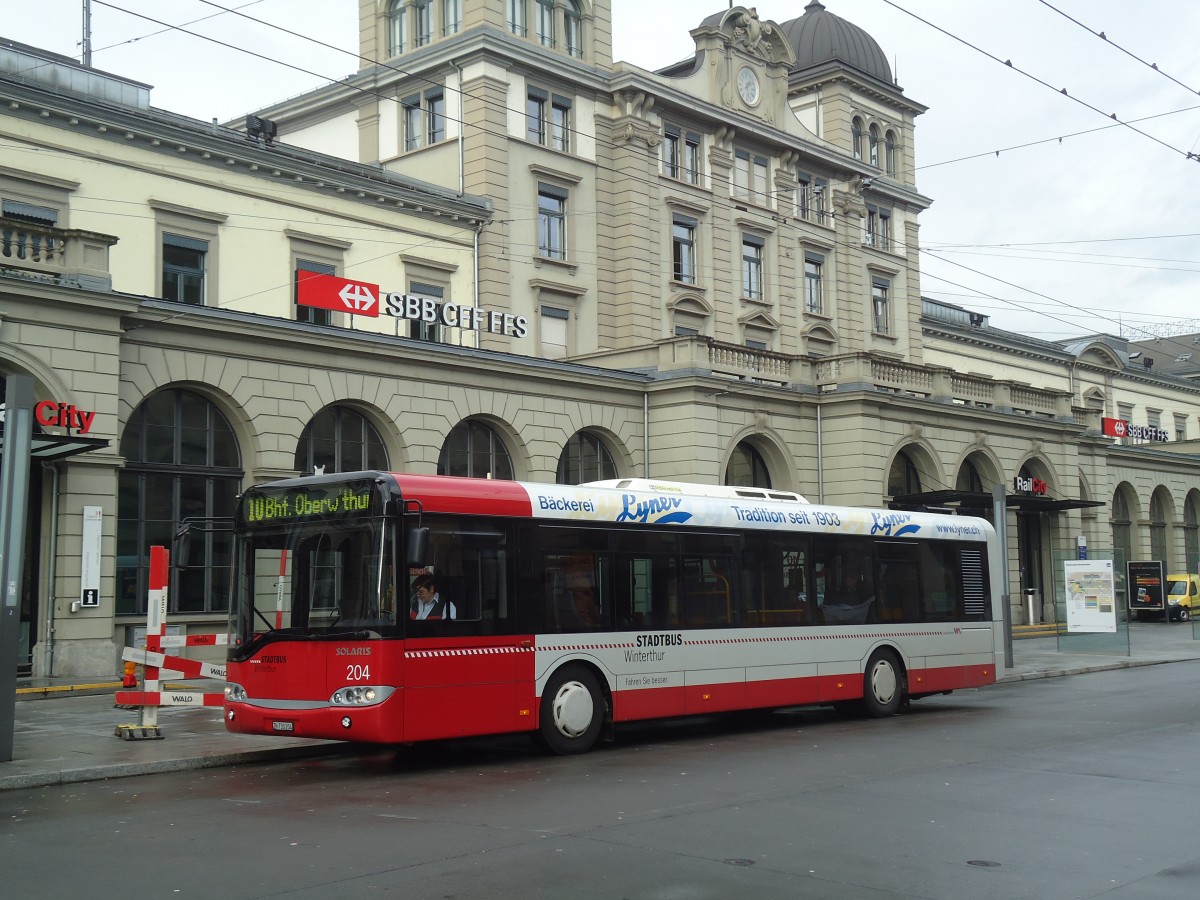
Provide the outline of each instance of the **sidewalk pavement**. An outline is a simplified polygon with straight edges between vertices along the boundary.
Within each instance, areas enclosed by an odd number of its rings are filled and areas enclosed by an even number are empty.
[[[72,783],[136,775],[358,752],[359,745],[306,739],[232,734],[225,731],[220,708],[160,708],[157,716],[163,739],[124,740],[116,735],[118,725],[139,723],[139,710],[113,707],[113,694],[120,686],[118,681],[69,683],[58,678],[50,681],[19,679],[15,718],[13,760],[0,763],[0,790]],[[1003,671],[998,680],[1005,683],[1145,665],[1200,660],[1200,629],[1190,624],[1148,623],[1123,624],[1117,635],[1073,635],[1025,637],[1012,641],[1014,666]],[[213,682],[201,685],[184,683],[193,690],[212,690]]]

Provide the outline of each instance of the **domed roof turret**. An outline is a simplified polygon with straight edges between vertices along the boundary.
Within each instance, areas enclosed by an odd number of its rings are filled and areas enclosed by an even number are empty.
[[[785,38],[795,54],[796,62],[790,71],[795,72],[823,63],[838,61],[889,85],[893,83],[892,71],[885,55],[879,44],[862,28],[827,11],[819,0],[811,0],[806,7],[803,15],[780,25]]]

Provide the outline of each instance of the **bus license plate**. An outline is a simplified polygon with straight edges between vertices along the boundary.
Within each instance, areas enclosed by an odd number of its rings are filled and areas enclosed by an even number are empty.
[[[288,721],[272,721],[272,730],[278,732],[294,732],[294,722]]]

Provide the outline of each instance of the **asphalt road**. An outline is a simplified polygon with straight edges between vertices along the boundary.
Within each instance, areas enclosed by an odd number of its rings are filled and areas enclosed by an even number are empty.
[[[911,713],[885,720],[848,719],[821,710],[675,722],[620,729],[617,741],[581,758],[545,757],[523,737],[445,743],[351,757],[158,775],[0,793],[0,875],[4,897],[170,898],[537,898],[855,898],[1183,900],[1200,896],[1200,694],[1200,661],[1002,685],[918,702]]]

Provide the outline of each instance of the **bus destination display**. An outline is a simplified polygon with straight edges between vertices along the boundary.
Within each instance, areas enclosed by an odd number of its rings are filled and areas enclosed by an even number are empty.
[[[316,519],[338,518],[369,513],[375,489],[373,483],[344,485],[330,485],[327,489],[317,485],[281,490],[250,489],[244,497],[241,508],[243,523],[248,524],[268,524]]]

